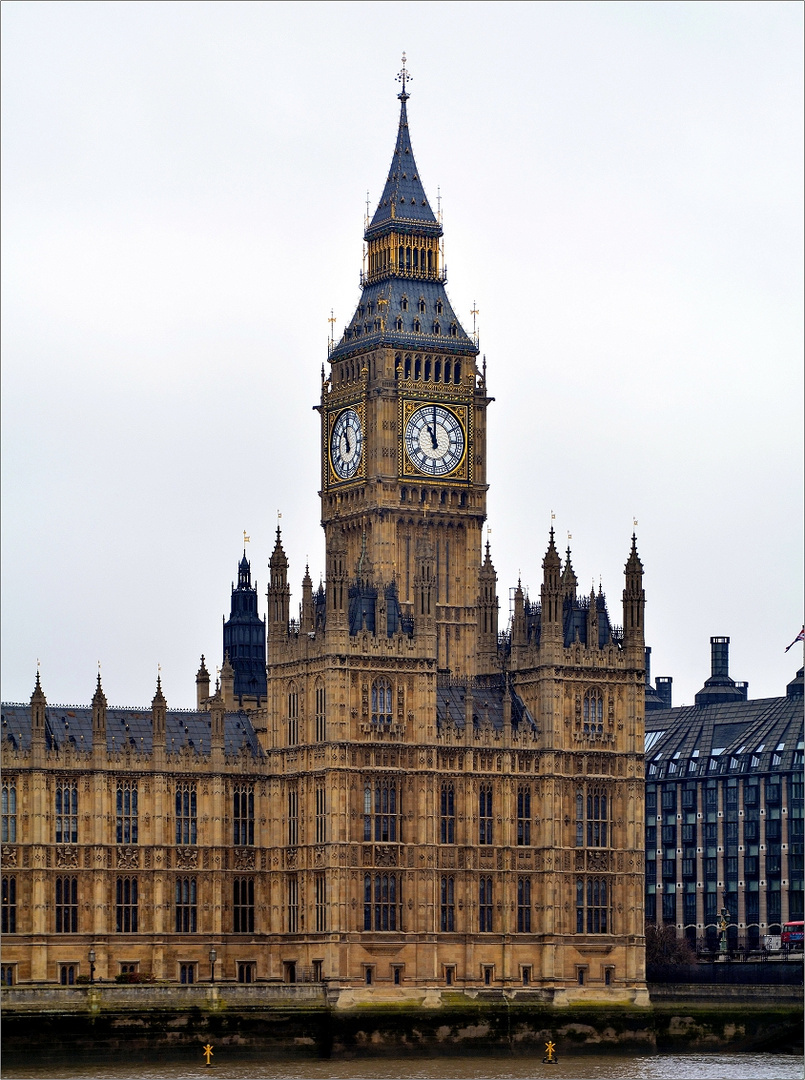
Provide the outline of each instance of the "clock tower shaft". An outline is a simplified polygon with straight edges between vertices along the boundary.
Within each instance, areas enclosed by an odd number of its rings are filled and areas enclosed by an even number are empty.
[[[438,668],[463,676],[478,674],[477,647],[479,577],[486,506],[486,409],[489,402],[484,375],[477,368],[478,345],[463,329],[448,299],[441,241],[443,230],[427,199],[410,143],[407,110],[408,95],[403,89],[396,145],[381,198],[365,233],[366,255],[359,305],[329,357],[330,374],[322,383],[322,518],[328,551],[336,534],[346,550],[346,567],[356,589],[382,591],[393,584],[403,614],[413,616],[416,633],[415,591],[422,558],[430,561],[435,605],[435,657]]]

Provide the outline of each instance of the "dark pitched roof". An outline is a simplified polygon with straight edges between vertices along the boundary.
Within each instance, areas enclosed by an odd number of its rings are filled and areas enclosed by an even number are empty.
[[[366,239],[382,235],[392,227],[399,231],[407,221],[414,224],[418,232],[438,236],[442,234],[442,230],[428,202],[415,160],[410,139],[406,103],[407,95],[399,95],[402,99],[396,144],[384,188],[374,215],[365,235]]]
[[[646,715],[646,779],[678,779],[707,775],[786,771],[803,767],[803,714],[801,700],[794,697],[777,697],[652,711]]]
[[[128,749],[149,755],[153,748],[152,714],[150,708],[112,708],[106,710],[107,749],[111,752]],[[46,745],[60,749],[68,744],[78,751],[92,750],[92,709],[60,705],[47,705],[45,717]],[[166,716],[166,744],[169,752],[178,752],[186,745],[197,754],[209,754],[211,717],[208,712],[168,710]],[[239,752],[243,746],[255,757],[264,756],[250,719],[245,712],[227,713],[225,720],[225,752],[230,755]],[[25,751],[30,750],[31,734],[31,705],[3,703],[2,708],[2,738]]]

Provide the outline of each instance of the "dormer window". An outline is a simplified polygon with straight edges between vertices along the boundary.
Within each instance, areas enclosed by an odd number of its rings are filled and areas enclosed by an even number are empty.
[[[406,296],[403,296],[401,300],[401,308],[404,312],[408,310],[408,300]]]
[[[437,320],[433,325],[433,335],[439,336],[441,332],[440,329],[440,325]]]
[[[403,327],[403,322],[402,318],[398,317],[396,321],[396,330],[398,331],[402,331]]]
[[[419,309],[420,313],[424,313],[426,309],[426,306],[424,298],[420,298],[419,305]]]
[[[455,323],[452,323],[450,327],[450,336],[453,337],[457,337],[457,327]]]
[[[437,301],[436,306],[436,313],[440,315],[443,313],[443,305],[441,301]]]
[[[415,319],[414,322],[413,327],[414,325],[414,331],[418,333],[421,329],[421,324],[419,320],[420,319]]]

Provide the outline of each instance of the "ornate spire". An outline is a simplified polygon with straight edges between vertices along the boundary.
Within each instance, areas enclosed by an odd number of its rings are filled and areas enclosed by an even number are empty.
[[[156,687],[156,691],[152,700],[152,708],[159,706],[164,706],[167,704],[161,686],[161,674],[158,674]],[[203,656],[202,658],[202,667],[203,665]]]
[[[107,702],[102,686],[100,670],[97,675],[96,689],[92,701],[92,706],[106,706]]]

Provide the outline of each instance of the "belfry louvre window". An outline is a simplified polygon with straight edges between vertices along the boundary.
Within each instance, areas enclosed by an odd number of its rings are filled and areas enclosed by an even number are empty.
[[[366,874],[364,880],[364,930],[387,931],[402,930],[402,894],[400,878],[395,874],[378,873],[374,875]]]
[[[443,875],[441,879],[440,927],[442,932],[453,932],[455,929],[455,881],[453,875]]]
[[[522,785],[518,788],[517,799],[517,846],[530,845],[531,841],[530,828],[531,820],[531,794],[530,789],[527,785]]]
[[[590,733],[603,732],[603,697],[599,689],[592,689],[585,694],[583,706],[583,715],[584,733]]]
[[[479,791],[479,845],[491,845],[493,841],[492,791],[492,786],[489,784],[481,784]]]
[[[289,846],[296,846],[299,841],[299,814],[298,812],[299,800],[298,790],[294,783],[288,788],[288,806],[287,829],[288,842]]]
[[[254,844],[254,790],[253,785],[236,785],[233,794],[233,838],[235,846],[250,846]]]
[[[299,929],[299,890],[298,879],[296,875],[292,875],[288,877],[287,886],[287,924],[289,933],[298,933]]]
[[[175,827],[176,843],[193,845],[197,844],[197,796],[195,784],[189,783],[181,783],[176,786],[175,803]]]
[[[14,782],[4,780],[2,786],[2,843],[15,843],[17,838],[17,809],[16,786]]]
[[[493,892],[492,877],[482,876],[479,880],[479,932],[492,932],[493,928]]]
[[[317,932],[325,932],[327,928],[326,878],[324,873],[315,873],[314,878],[315,926]]]
[[[531,885],[530,878],[526,877],[519,877],[517,881],[517,933],[531,933]]]
[[[2,934],[14,934],[18,931],[16,925],[17,903],[16,876],[2,876],[1,921]]]
[[[455,839],[455,795],[453,783],[446,783],[441,785],[440,802],[440,840],[442,844],[453,844]]]
[[[288,719],[287,723],[288,737],[288,745],[293,746],[299,744],[299,696],[295,685],[291,684],[288,695]]]
[[[326,704],[325,687],[320,683],[316,685],[315,694],[315,733],[316,741],[320,742],[325,740],[326,736]]]
[[[197,929],[197,886],[195,877],[179,877],[175,883],[175,929],[177,933],[195,933]]]
[[[372,686],[372,723],[390,724],[393,718],[392,695],[392,688],[389,681],[383,678],[375,680]]]
[[[121,933],[138,933],[138,880],[133,877],[118,877],[116,883],[116,932]]]
[[[254,933],[255,896],[254,887],[254,879],[250,877],[236,878],[233,883],[233,932],[238,933]]]
[[[78,933],[78,881],[76,877],[57,877],[55,883],[55,927],[56,933]]]
[[[316,812],[315,825],[315,831],[316,843],[325,843],[327,838],[326,797],[326,788],[324,783],[317,783],[315,790],[315,808]]]
[[[364,840],[380,842],[396,842],[401,839],[400,830],[401,801],[399,789],[394,781],[378,780],[373,783],[366,783],[364,790]]]
[[[576,791],[576,846],[599,847],[607,847],[609,842],[609,802],[606,792],[596,787],[587,791],[586,796],[583,790]]]
[[[136,783],[122,782],[117,785],[116,798],[116,843],[121,844],[138,844],[138,791]]]
[[[611,929],[609,913],[609,890],[607,880],[602,878],[577,878],[576,888],[577,933],[610,933]]]
[[[58,781],[55,793],[55,843],[77,843],[78,801],[78,790],[76,781]]]

